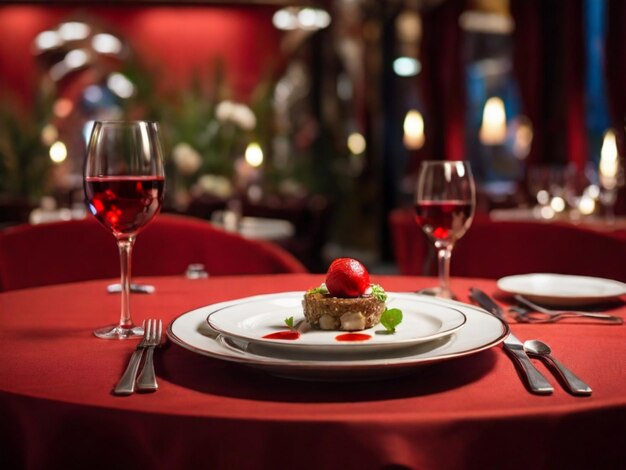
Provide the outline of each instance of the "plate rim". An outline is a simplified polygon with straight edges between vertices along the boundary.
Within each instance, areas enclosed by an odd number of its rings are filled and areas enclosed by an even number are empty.
[[[467,322],[467,317],[463,312],[451,306],[441,306],[455,312],[458,316],[456,325],[421,338],[408,338],[395,342],[373,343],[354,343],[318,344],[291,342],[276,340],[265,340],[237,334],[219,327],[211,322],[211,317],[217,313],[226,309],[234,307],[242,303],[252,303],[258,300],[255,295],[251,298],[245,297],[207,313],[206,321],[210,328],[223,336],[235,338],[242,341],[280,349],[297,351],[316,350],[323,348],[329,348],[329,352],[346,353],[360,351],[367,351],[371,352],[404,348],[431,341],[450,335],[462,328]],[[291,291],[271,294],[263,297],[302,297],[306,291]],[[407,300],[409,294],[389,291],[388,295]]]

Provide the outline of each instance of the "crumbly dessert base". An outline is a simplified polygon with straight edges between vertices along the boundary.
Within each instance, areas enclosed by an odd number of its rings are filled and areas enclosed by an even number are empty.
[[[385,309],[385,302],[380,300],[373,296],[364,296],[356,298],[339,298],[319,293],[305,293],[302,304],[305,318],[311,327],[326,330],[356,331],[372,327],[379,323],[381,316]]]

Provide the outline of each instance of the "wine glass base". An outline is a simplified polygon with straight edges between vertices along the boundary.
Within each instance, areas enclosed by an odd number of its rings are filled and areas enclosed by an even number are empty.
[[[142,327],[133,325],[129,328],[125,328],[118,325],[111,325],[106,327],[98,328],[93,332],[96,337],[103,339],[122,339],[139,338],[143,336],[144,332]]]
[[[416,291],[417,294],[425,295],[448,299],[457,300],[457,298],[451,291],[442,289],[441,287],[429,287],[431,288],[426,288]]]

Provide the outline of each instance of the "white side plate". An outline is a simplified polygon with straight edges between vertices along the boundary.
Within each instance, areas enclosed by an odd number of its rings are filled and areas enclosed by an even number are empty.
[[[592,277],[542,273],[503,277],[497,281],[498,288],[507,293],[521,295],[534,302],[547,305],[570,306],[588,305],[608,301],[615,300],[626,293],[626,284],[614,280]]]

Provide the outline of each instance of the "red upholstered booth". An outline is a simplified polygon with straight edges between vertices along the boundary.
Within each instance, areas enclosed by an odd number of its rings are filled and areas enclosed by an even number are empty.
[[[93,279],[118,277],[120,272],[119,259],[115,239],[111,233],[92,218],[82,220],[36,225],[22,225],[0,231],[0,286],[2,290],[8,290]],[[306,268],[285,250],[266,242],[248,240],[238,235],[221,230],[206,222],[186,217],[161,214],[137,238],[133,255],[132,276],[182,275],[190,263],[202,263],[210,275],[263,274],[307,272]]]
[[[451,260],[451,275],[458,276],[496,279],[508,275],[543,272],[603,277],[626,282],[626,237],[575,226],[567,223],[551,222],[491,221],[480,216],[474,222],[464,237],[457,242]],[[436,272],[436,256],[432,245],[415,221],[413,214],[407,210],[395,210],[389,217],[397,266],[400,273],[406,275],[432,274]]]

